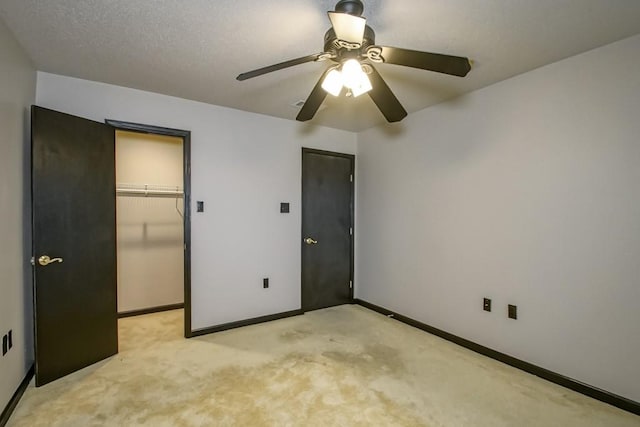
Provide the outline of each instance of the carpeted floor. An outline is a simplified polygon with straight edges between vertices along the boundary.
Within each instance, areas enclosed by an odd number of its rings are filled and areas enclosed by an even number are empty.
[[[66,427],[113,426],[344,426],[607,426],[640,426],[639,417],[573,392],[487,358],[358,306],[340,306],[286,319],[186,340],[182,336],[182,310],[120,320],[120,354],[41,388],[29,387],[9,422],[8,427],[62,426]]]

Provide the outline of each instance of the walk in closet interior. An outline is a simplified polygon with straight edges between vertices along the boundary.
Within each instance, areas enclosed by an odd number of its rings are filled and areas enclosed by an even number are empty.
[[[183,138],[124,131],[116,132],[117,262],[118,300],[118,313],[124,315],[180,304],[184,301],[184,282],[183,163]]]

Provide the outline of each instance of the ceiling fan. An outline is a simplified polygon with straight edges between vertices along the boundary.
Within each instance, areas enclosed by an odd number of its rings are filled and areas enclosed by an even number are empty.
[[[406,111],[371,63],[384,63],[400,65],[462,77],[466,76],[472,67],[469,58],[376,45],[374,30],[366,24],[366,19],[361,16],[364,10],[362,0],[339,0],[334,11],[329,11],[328,15],[332,26],[324,35],[324,51],[240,74],[236,79],[241,81],[286,68],[313,61],[330,61],[331,65],[324,72],[308,97],[296,118],[299,121],[308,121],[313,117],[328,94],[338,96],[342,93],[355,97],[367,92],[388,122],[398,122],[408,115]]]

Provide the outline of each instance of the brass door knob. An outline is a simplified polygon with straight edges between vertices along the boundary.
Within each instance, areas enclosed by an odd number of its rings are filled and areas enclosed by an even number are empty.
[[[42,256],[38,258],[38,263],[43,266],[46,266],[50,264],[55,262],[62,263],[64,259],[57,257],[59,258],[50,258],[47,254]]]
[[[313,245],[318,243],[317,241],[310,237],[308,237],[304,239],[304,242],[308,245]]]

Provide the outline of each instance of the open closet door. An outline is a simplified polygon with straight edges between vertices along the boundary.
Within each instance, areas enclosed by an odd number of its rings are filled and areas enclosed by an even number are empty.
[[[114,129],[107,125],[35,106],[32,109],[32,188],[34,272],[35,362],[36,385],[40,386],[115,354],[118,350],[117,325],[115,207],[115,170]]]

